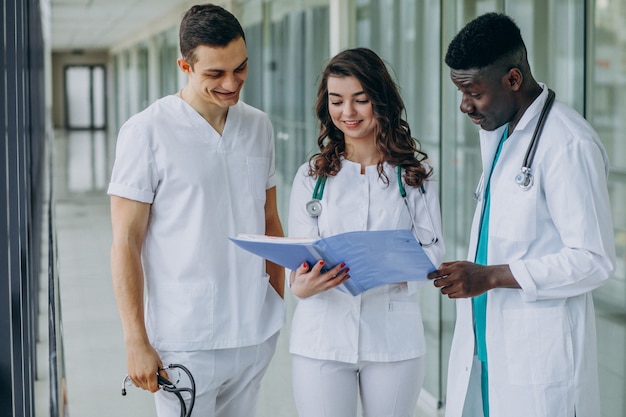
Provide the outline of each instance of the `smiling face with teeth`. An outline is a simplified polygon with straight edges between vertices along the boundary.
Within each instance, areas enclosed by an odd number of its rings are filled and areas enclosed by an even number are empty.
[[[375,144],[376,138],[376,130],[378,123],[375,117],[371,101],[365,92],[361,84],[355,76],[330,76],[327,81],[328,93],[328,110],[333,123],[339,130],[343,132],[346,145],[354,141],[370,141]]]

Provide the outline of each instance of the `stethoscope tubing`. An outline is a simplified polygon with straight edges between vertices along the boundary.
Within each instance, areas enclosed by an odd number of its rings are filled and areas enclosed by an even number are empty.
[[[532,165],[541,133],[545,124],[545,121],[555,99],[555,94],[553,90],[548,89],[548,96],[541,111],[539,118],[528,147],[519,173],[515,179],[516,184],[523,190],[526,191],[532,188],[534,181],[532,171]]]
[[[545,121],[550,110],[555,100],[555,94],[553,90],[548,89],[548,96],[541,112],[534,132],[525,154],[520,172],[515,176],[515,182],[522,190],[527,191],[534,185],[534,181],[532,171],[532,165],[541,133],[545,124]],[[484,191],[484,175],[481,176],[473,196],[476,201],[482,200],[482,195]]]
[[[158,384],[164,391],[172,393],[178,398],[181,408],[180,417],[190,417],[195,403],[195,398],[196,390],[195,381],[190,371],[184,366],[180,364],[171,364],[160,369],[160,370],[164,370],[177,368],[185,372],[190,382],[190,387],[178,387],[166,378],[157,373]],[[128,375],[126,375],[123,380],[122,385],[122,395],[126,396],[126,385],[132,384],[132,381]],[[190,396],[190,403],[188,408],[182,395],[183,392],[187,392]]]
[[[400,194],[409,213],[412,227],[415,232],[418,241],[422,247],[428,247],[438,242],[431,215],[426,202],[425,193],[425,188],[422,184],[419,190],[424,208],[426,212],[431,230],[433,235],[430,242],[424,243],[417,236],[417,227],[414,220],[412,211],[409,204],[406,191],[402,182],[401,168],[399,165],[397,169],[398,185]],[[321,214],[322,208],[321,202],[327,178],[327,176],[320,175],[317,179],[313,192],[312,198],[305,206],[307,213],[312,217],[317,217]]]

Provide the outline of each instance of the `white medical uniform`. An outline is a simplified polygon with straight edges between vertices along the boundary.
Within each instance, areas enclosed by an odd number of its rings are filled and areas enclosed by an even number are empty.
[[[420,284],[413,282],[380,286],[356,296],[332,289],[298,301],[291,326],[290,353],[308,358],[349,363],[366,362],[390,362],[418,358],[425,354],[425,344],[421,314],[415,292]],[[384,170],[389,180],[387,185],[379,178],[376,166],[368,166],[362,176],[360,164],[342,159],[342,168],[337,175],[328,177],[321,202],[323,207],[320,216],[315,218],[308,215],[305,206],[312,196],[316,179],[307,175],[308,163],[302,164],[295,177],[291,193],[288,233],[292,237],[326,237],[349,231],[411,229],[411,219],[399,192],[396,167],[385,163]],[[437,183],[428,179],[425,183],[427,205],[434,227],[432,231],[418,188],[405,186],[416,224],[418,237],[424,242],[430,242],[434,233],[439,240],[436,244],[424,248],[433,263],[438,266],[444,256],[444,245],[442,239]]]
[[[145,313],[147,331],[152,344],[158,351],[194,351],[244,347],[260,344],[276,334],[284,323],[285,304],[269,283],[262,259],[237,247],[227,239],[240,233],[265,233],[265,191],[275,185],[273,129],[266,115],[241,101],[230,107],[222,135],[218,134],[195,110],[180,98],[172,95],[161,99],[128,120],[120,129],[109,194],[151,204],[150,218],[142,252],[146,288]]]
[[[526,111],[512,134],[505,142],[491,178],[491,204],[488,243],[488,265],[508,264],[521,289],[495,289],[488,292],[486,319],[486,340],[489,375],[490,415],[512,417],[599,417],[600,411],[597,366],[595,320],[591,291],[604,283],[612,274],[615,254],[607,184],[608,166],[607,155],[595,131],[577,112],[560,102],[555,102],[547,118],[532,166],[534,186],[526,192],[514,183],[547,95],[547,88],[543,85],[544,91]],[[449,363],[446,417],[482,416],[479,374],[471,371],[474,358],[474,339],[471,298],[457,300],[457,316]],[[480,131],[483,171],[489,172],[504,126],[494,131]],[[473,221],[468,259],[474,260],[484,198],[480,199]]]

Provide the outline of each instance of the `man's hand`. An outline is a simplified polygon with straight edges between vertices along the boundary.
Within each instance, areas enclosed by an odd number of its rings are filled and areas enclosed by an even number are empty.
[[[429,274],[428,278],[433,280],[434,287],[440,288],[441,293],[451,298],[461,298],[474,297],[486,292],[491,289],[498,288],[520,288],[507,265],[484,266],[465,261],[458,261],[444,263],[435,271]]]
[[[134,346],[127,346],[127,363],[128,375],[135,386],[149,391],[153,393],[160,390],[157,379],[157,372],[162,376],[169,379],[168,374],[163,370],[159,370],[164,367],[158,354],[150,344],[138,344]]]

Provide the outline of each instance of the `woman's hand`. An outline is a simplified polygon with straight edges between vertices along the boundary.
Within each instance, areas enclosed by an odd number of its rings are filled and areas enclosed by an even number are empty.
[[[291,288],[292,293],[299,298],[306,298],[342,284],[350,277],[348,274],[349,270],[344,263],[340,264],[325,272],[321,272],[325,264],[321,259],[311,269],[306,261],[295,271],[292,271],[290,276]]]

